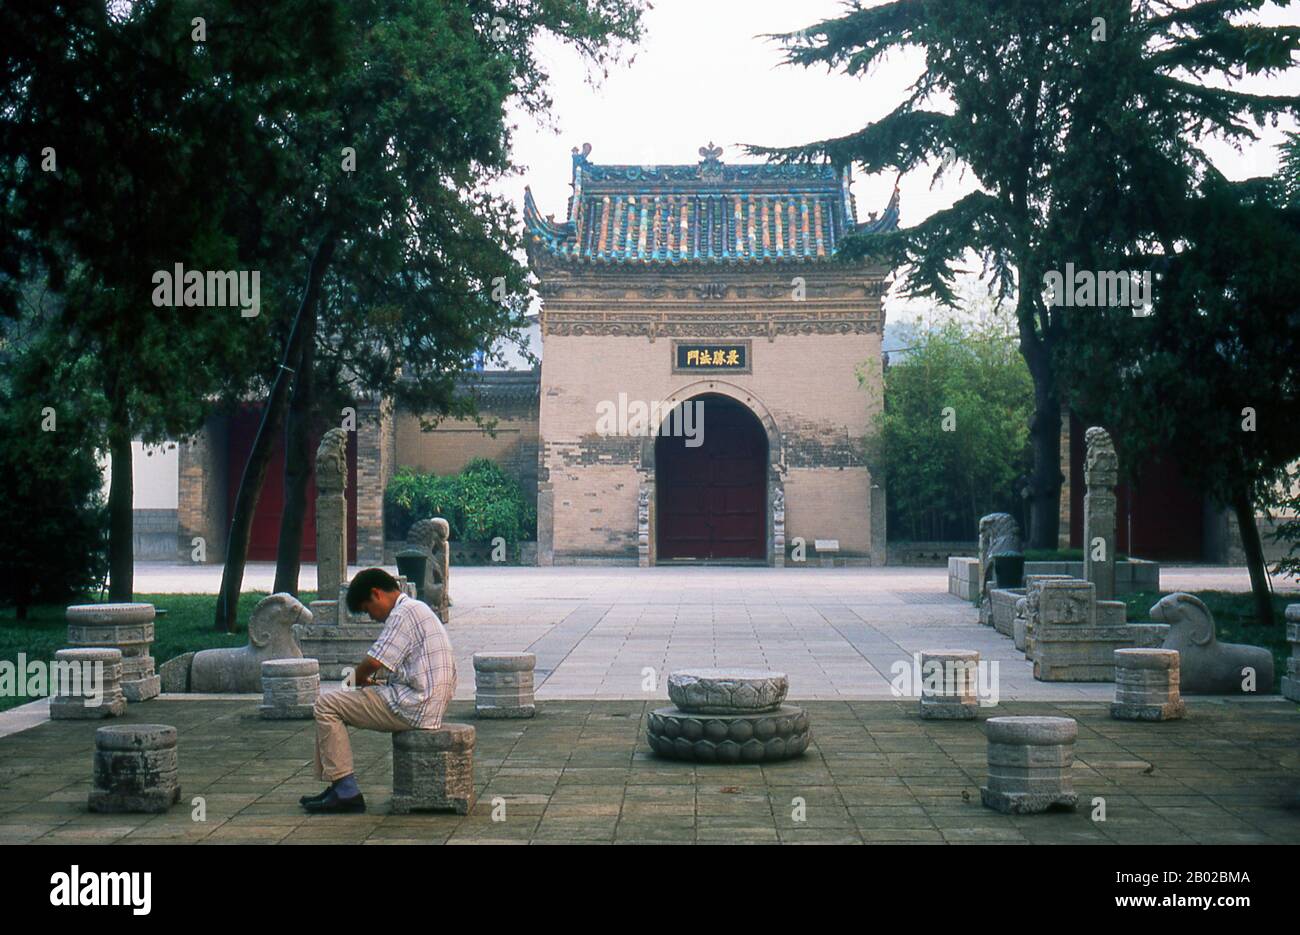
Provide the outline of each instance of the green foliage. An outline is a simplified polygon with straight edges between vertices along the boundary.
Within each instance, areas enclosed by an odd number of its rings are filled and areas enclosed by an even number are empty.
[[[459,474],[444,477],[402,469],[390,481],[385,494],[386,512],[390,538],[403,539],[412,523],[420,519],[438,517],[448,519],[452,541],[487,542],[500,535],[510,544],[533,539],[536,534],[536,515],[525,499],[522,488],[493,461],[476,457]]]
[[[1101,0],[893,0],[869,6],[851,5],[835,17],[778,38],[786,45],[788,62],[809,67],[828,67],[863,76],[892,53],[922,49],[925,67],[891,112],[857,132],[796,147],[751,147],[751,151],[789,162],[827,158],[839,165],[856,164],[867,172],[972,173],[980,188],[906,229],[849,238],[842,252],[844,260],[872,256],[901,271],[904,290],[952,304],[958,268],[968,267],[971,251],[979,255],[1001,298],[1015,298],[1021,344],[1036,385],[1031,543],[1049,548],[1057,538],[1059,406],[1071,387],[1061,384],[1054,363],[1079,312],[1044,302],[1043,275],[1049,270],[1151,268],[1144,251],[1157,253],[1199,229],[1178,207],[1199,179],[1214,171],[1200,141],[1213,136],[1235,143],[1254,140],[1257,122],[1300,111],[1300,97],[1257,93],[1237,85],[1243,77],[1273,75],[1293,67],[1300,37],[1298,29],[1260,24],[1261,0],[1191,0],[1178,4]],[[1095,35],[1097,17],[1105,23],[1105,40]]]
[[[1028,423],[1033,407],[1032,383],[1013,336],[995,318],[978,321],[951,320],[931,330],[915,329],[906,355],[885,370],[884,411],[877,417],[876,432],[868,442],[868,461],[886,476],[891,514],[891,537],[913,541],[976,537],[979,517],[993,511],[1020,512],[1014,481],[1027,470]]]
[[[41,309],[34,290],[28,290],[26,313],[14,321],[0,320],[0,477],[5,478],[5,495],[0,498],[0,605],[13,605],[21,618],[29,605],[44,602],[67,604],[102,586],[106,571],[106,514],[101,491],[102,478],[96,456],[90,408],[79,405],[72,387],[80,381],[79,360],[70,367],[59,366],[58,355],[49,353],[53,334],[40,326]]]

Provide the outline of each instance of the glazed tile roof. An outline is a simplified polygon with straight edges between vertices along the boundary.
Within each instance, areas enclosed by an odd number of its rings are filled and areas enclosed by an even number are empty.
[[[719,147],[701,147],[702,160],[696,165],[594,165],[587,160],[591,145],[573,153],[573,193],[569,200],[567,221],[559,222],[541,215],[530,191],[526,189],[524,210],[526,242],[531,260],[602,264],[658,264],[812,262],[830,259],[842,239],[851,232],[892,230],[898,223],[898,192],[880,218],[857,223],[847,170],[840,172],[830,165],[722,164]]]

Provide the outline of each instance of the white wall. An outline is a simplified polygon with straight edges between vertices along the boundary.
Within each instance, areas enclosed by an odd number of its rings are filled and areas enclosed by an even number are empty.
[[[146,448],[140,441],[132,442],[133,456],[134,509],[176,509],[178,505],[178,482],[179,450],[171,444]],[[111,466],[107,459],[101,462],[103,473],[103,493],[107,499],[111,478]]]

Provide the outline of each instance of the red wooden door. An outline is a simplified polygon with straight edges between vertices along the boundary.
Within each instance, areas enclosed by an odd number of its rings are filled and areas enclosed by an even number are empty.
[[[281,520],[284,508],[284,447],[282,434],[276,441],[258,505],[252,520],[248,560],[253,561],[275,561]],[[244,406],[230,419],[228,447],[228,485],[227,516],[232,515],[242,473],[261,419],[261,407]],[[356,433],[348,435],[348,482],[345,494],[348,507],[348,562],[356,562],[357,522],[356,501],[357,467]],[[308,480],[300,557],[303,562],[314,562],[316,558],[314,450],[318,439],[313,442],[312,473]]]
[[[767,437],[759,421],[745,406],[727,397],[703,396],[702,444],[689,448],[684,437],[662,436],[656,439],[657,556],[665,559],[766,559],[766,495]]]

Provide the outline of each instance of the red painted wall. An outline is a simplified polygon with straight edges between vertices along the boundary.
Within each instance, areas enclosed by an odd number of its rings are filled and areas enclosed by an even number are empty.
[[[1117,508],[1117,550],[1140,558],[1164,561],[1201,561],[1204,535],[1203,497],[1188,484],[1178,466],[1166,461],[1151,461],[1142,465],[1133,484],[1122,483],[1116,488]],[[1083,548],[1083,527],[1085,486],[1084,467],[1086,454],[1085,435],[1086,427],[1072,415],[1070,436],[1071,492],[1071,514],[1070,543],[1073,548]],[[1119,456],[1122,465],[1124,456],[1120,451]]]
[[[275,445],[258,506],[253,518],[248,557],[250,561],[275,561],[281,519],[284,506],[284,446],[282,433]],[[244,464],[251,449],[261,417],[261,406],[243,406],[230,420],[228,455],[229,460],[227,514],[232,515]],[[357,482],[357,460],[356,435],[353,431],[348,438],[348,482],[346,490],[348,513],[348,561],[356,562],[357,522],[356,496]],[[316,557],[314,451],[319,438],[313,440],[312,473],[308,482],[306,494],[307,499],[300,556],[303,562],[314,562]]]

